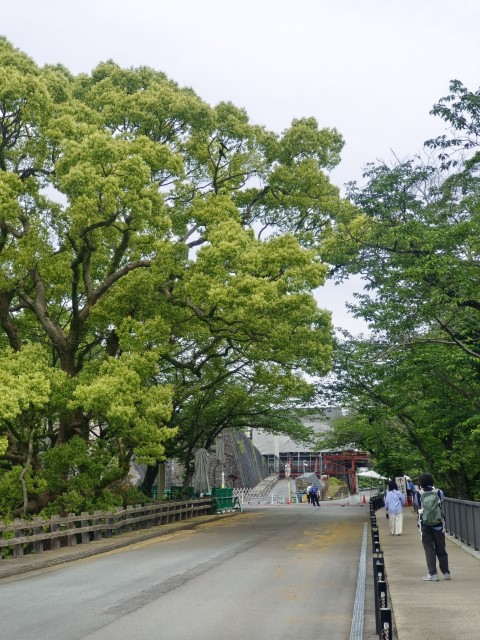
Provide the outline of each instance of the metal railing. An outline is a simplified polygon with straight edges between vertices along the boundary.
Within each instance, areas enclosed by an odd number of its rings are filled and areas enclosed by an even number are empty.
[[[468,501],[445,497],[443,503],[443,508],[445,519],[446,532],[478,552],[480,548],[480,502]]]
[[[370,509],[371,531],[373,562],[374,590],[375,608],[376,632],[380,640],[392,640],[393,636],[393,631],[392,612],[388,605],[388,593],[386,577],[386,572],[383,553],[380,543],[379,534],[379,530],[376,518],[376,511],[383,506],[383,496],[375,496],[370,499]]]
[[[288,500],[288,490],[286,489],[282,491],[272,492],[271,488],[260,491],[257,489],[234,489],[234,497],[238,498],[241,504],[285,504]],[[300,502],[301,500],[296,492],[291,492],[291,502]]]

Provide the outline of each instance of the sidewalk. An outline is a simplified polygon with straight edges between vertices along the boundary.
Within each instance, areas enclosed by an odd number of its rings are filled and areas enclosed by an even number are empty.
[[[172,534],[180,530],[187,530],[212,521],[234,516],[236,512],[201,516],[190,519],[141,530],[137,530],[109,538],[90,542],[86,544],[79,544],[72,547],[63,547],[54,551],[46,551],[40,554],[30,554],[20,558],[9,558],[0,560],[0,579],[11,577],[69,562],[129,546],[141,542],[162,536]]]
[[[480,555],[447,536],[447,549],[452,581],[444,581],[439,571],[439,582],[426,582],[421,579],[427,572],[425,556],[417,526],[417,518],[410,506],[404,509],[403,535],[399,536],[390,536],[384,508],[376,512],[379,531],[380,547],[383,552],[388,586],[389,605],[392,609],[398,640],[457,640],[461,638],[480,638]]]

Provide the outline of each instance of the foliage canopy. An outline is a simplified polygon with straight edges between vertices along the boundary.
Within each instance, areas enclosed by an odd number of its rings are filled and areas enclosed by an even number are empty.
[[[337,390],[352,408],[351,416],[337,425],[336,433],[329,436],[330,441],[356,442],[375,453],[378,470],[391,477],[405,473],[414,477],[428,469],[453,497],[480,498],[480,465],[477,453],[480,433],[479,391],[480,347],[479,248],[480,226],[479,172],[480,92],[470,92],[458,81],[453,81],[450,94],[435,105],[432,112],[451,125],[453,137],[443,136],[427,142],[426,146],[439,151],[438,161],[426,162],[416,157],[391,167],[383,163],[367,166],[365,186],[350,185],[349,197],[357,209],[338,219],[335,231],[325,241],[325,253],[340,278],[350,274],[360,275],[366,283],[352,310],[370,324],[371,332],[367,338],[341,340],[336,351]]]
[[[320,129],[314,118],[296,119],[280,136],[250,122],[245,111],[226,101],[211,108],[194,93],[151,68],[123,69],[111,61],[100,63],[91,73],[75,76],[61,65],[40,67],[6,40],[0,39],[0,384],[0,497],[4,514],[85,508],[117,500],[133,459],[153,465],[171,454],[181,458],[190,472],[195,448],[208,447],[224,428],[260,425],[273,430],[299,429],[299,419],[283,420],[281,411],[312,398],[313,388],[303,376],[327,373],[331,364],[332,331],[329,313],[318,308],[311,292],[324,283],[328,271],[321,254],[320,237],[338,211],[348,208],[324,172],[338,164],[343,141],[335,129]]]

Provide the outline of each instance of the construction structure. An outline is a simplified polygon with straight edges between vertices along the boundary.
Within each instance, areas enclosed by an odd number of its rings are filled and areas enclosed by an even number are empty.
[[[341,477],[347,480],[350,493],[355,494],[357,491],[357,475],[358,469],[367,467],[369,460],[368,453],[353,449],[339,452],[337,451],[322,451],[319,455],[321,456],[323,475],[330,476]]]
[[[290,476],[294,478],[311,473],[318,477],[333,476],[347,481],[350,493],[356,493],[357,489],[356,474],[359,468],[368,467],[368,453],[357,450],[353,448],[343,451],[322,450],[312,451],[310,443],[295,442],[290,437],[283,435],[272,435],[259,430],[252,430],[252,441],[256,448],[261,452],[267,463],[269,474],[276,474],[281,478],[285,477],[285,465],[289,465]],[[316,433],[322,433],[330,430],[332,420],[341,417],[343,413],[340,407],[327,407],[320,410],[316,413],[311,412],[300,420],[306,425]]]

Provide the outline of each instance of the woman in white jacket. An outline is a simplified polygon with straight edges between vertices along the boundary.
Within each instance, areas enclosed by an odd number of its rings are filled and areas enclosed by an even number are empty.
[[[389,484],[388,490],[385,497],[385,506],[387,518],[389,519],[390,531],[390,535],[399,535],[402,533],[403,525],[403,508],[405,505],[405,496],[398,488],[394,481],[390,481]]]

